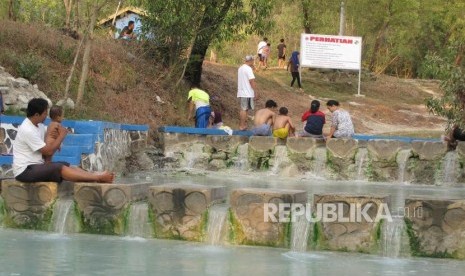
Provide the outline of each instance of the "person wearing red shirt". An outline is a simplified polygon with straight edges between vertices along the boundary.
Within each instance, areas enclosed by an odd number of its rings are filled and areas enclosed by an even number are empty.
[[[302,122],[306,122],[304,129],[299,135],[300,137],[304,137],[323,138],[322,128],[325,123],[325,114],[319,111],[320,103],[318,100],[313,100],[311,103],[310,109],[305,112],[302,116]]]

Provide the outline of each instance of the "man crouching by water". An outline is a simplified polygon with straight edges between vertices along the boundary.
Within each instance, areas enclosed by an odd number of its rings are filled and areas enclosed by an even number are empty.
[[[265,105],[265,108],[259,110],[255,113],[254,120],[254,128],[251,130],[254,136],[271,136],[272,134],[272,126],[274,119],[275,115],[276,116],[275,112],[277,108],[277,103],[272,100],[268,100]]]
[[[45,99],[39,98],[35,98],[29,101],[27,108],[27,117],[19,127],[13,146],[13,172],[16,180],[23,182],[60,182],[64,180],[75,182],[93,182],[112,183],[114,180],[114,174],[106,171],[95,173],[86,171],[77,167],[70,167],[70,164],[66,162],[53,162],[45,163],[42,156],[51,156],[60,146],[69,131],[61,125],[58,128],[58,136],[55,140],[44,143],[45,129],[43,123],[47,117],[48,103]]]

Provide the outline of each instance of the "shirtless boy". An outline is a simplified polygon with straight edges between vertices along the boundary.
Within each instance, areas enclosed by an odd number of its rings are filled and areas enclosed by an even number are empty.
[[[276,116],[273,123],[273,136],[278,138],[285,139],[289,136],[294,136],[295,128],[290,117],[288,115],[287,117],[288,111],[289,110],[285,107],[281,107],[279,110],[279,115]]]
[[[255,113],[254,120],[254,128],[251,130],[254,136],[271,136],[272,132],[271,131],[274,118],[276,116],[275,111],[277,109],[277,105],[275,101],[271,100],[268,100],[265,104],[265,108],[259,110]]]
[[[63,119],[63,111],[61,107],[59,106],[53,106],[50,108],[49,115],[50,119],[51,117],[51,121],[48,127],[47,126],[47,131],[45,137],[45,143],[48,144],[53,143],[53,141],[57,139],[59,135],[59,128]],[[52,155],[44,155],[43,157],[45,162],[51,162],[52,158]]]

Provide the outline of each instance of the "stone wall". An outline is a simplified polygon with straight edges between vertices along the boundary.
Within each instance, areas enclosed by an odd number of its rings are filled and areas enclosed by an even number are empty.
[[[13,76],[6,72],[4,68],[0,66],[0,91],[3,97],[3,102],[5,110],[19,110],[27,108],[27,104],[32,98],[36,98],[38,97],[46,99],[51,106],[51,101],[43,92],[39,90],[37,85],[33,85],[27,80],[23,78],[14,78]]]
[[[410,241],[410,247],[412,255],[416,256],[431,257],[441,257],[465,259],[465,241],[463,238],[465,235],[465,199],[443,199],[423,197],[409,197],[405,201],[406,213],[405,220]]]
[[[126,158],[127,158],[134,154],[138,154],[147,147],[147,131],[130,131],[118,129],[105,129],[104,131],[103,140],[95,142],[95,149],[93,153],[89,154],[83,154],[81,162],[82,168],[86,170],[97,171],[107,170],[121,172],[126,171]]]
[[[226,169],[231,170],[270,171],[277,175],[284,176],[299,176],[311,174],[337,180],[365,180],[385,182],[405,182],[430,185],[440,185],[460,183],[465,183],[465,170],[463,165],[465,160],[465,142],[460,142],[456,151],[448,152],[446,143],[434,141],[379,139],[368,140],[346,139],[331,139],[327,144],[323,140],[304,137],[296,138],[289,138],[285,141],[276,138],[253,136],[249,138],[240,136],[193,135],[177,133],[162,133],[163,148],[165,156],[172,158],[178,168],[198,168],[210,170]]]
[[[187,185],[169,184],[167,185],[159,185],[150,187],[149,198],[151,216],[153,217],[153,225],[155,237],[162,238],[177,239],[195,241],[201,241],[205,240],[206,229],[208,221],[208,211],[211,206],[225,201],[226,194],[225,187],[210,187],[202,185]]]
[[[314,197],[314,217],[323,216],[322,220],[316,222],[315,227],[319,229],[314,233],[315,248],[320,249],[369,253],[376,253],[379,248],[379,242],[381,235],[381,226],[384,220],[377,218],[378,214],[385,215],[387,210],[389,213],[389,196],[357,195],[327,194],[316,194]],[[338,217],[338,221],[324,221],[322,205],[329,203],[335,207],[334,212]],[[363,210],[368,217],[368,219],[362,215]],[[382,210],[386,206],[386,210]]]
[[[120,183],[114,184],[86,183],[23,183],[12,180],[2,180],[0,203],[0,221],[4,227],[51,231],[52,218],[55,212],[59,213],[57,200],[74,198],[75,204],[68,213],[77,220],[76,232],[115,235],[126,235],[129,229],[148,224],[153,228],[153,236],[143,236],[147,238],[181,239],[195,241],[207,241],[206,232],[207,224],[217,222],[216,220],[209,221],[209,210],[215,204],[224,203],[226,199],[225,188],[188,184]],[[224,242],[240,245],[255,245],[290,248],[292,228],[302,226],[292,218],[305,215],[307,225],[312,228],[308,237],[311,250],[347,251],[374,254],[378,254],[383,230],[387,231],[381,224],[390,223],[388,212],[385,208],[390,206],[389,197],[381,195],[345,194],[315,194],[311,210],[297,210],[296,205],[303,207],[308,203],[307,192],[299,190],[240,188],[232,191],[229,196],[229,211],[224,210],[225,226],[218,229],[225,229]],[[410,245],[410,252],[414,256],[465,259],[465,198],[430,198],[423,196],[410,196],[405,200],[404,219]],[[331,214],[327,213],[318,214],[318,205],[331,205]],[[145,205],[140,214],[130,214],[130,206]],[[140,216],[138,220],[129,216]],[[278,204],[287,204],[280,208]],[[307,239],[296,239],[303,242]],[[276,209],[270,208],[271,203]],[[303,235],[308,232],[298,232]]]

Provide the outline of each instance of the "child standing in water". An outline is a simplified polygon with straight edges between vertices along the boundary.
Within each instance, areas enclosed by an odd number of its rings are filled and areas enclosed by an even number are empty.
[[[50,109],[49,114],[50,119],[51,117],[51,122],[47,128],[47,131],[45,137],[45,143],[48,144],[55,140],[56,140],[59,135],[59,128],[61,125],[63,118],[63,112],[62,107],[58,106],[52,106]],[[44,155],[43,157],[46,163],[51,162],[52,158],[53,155]]]

